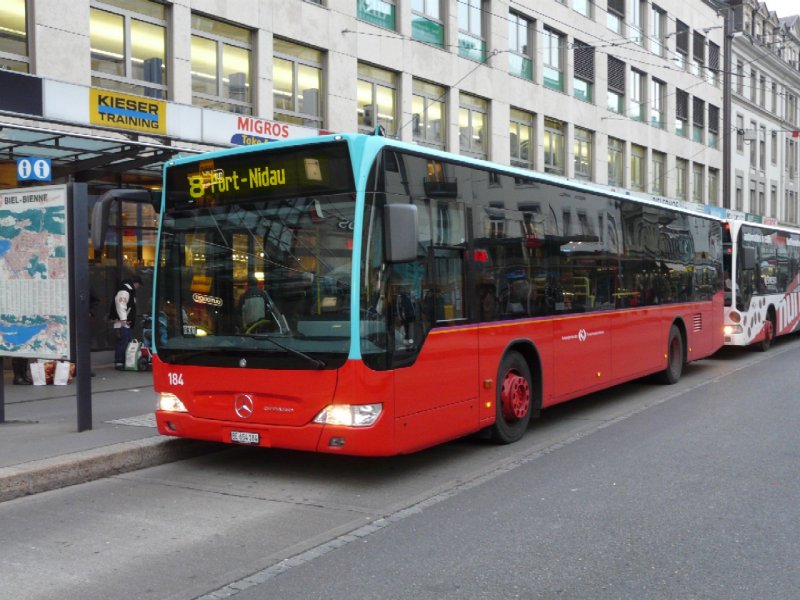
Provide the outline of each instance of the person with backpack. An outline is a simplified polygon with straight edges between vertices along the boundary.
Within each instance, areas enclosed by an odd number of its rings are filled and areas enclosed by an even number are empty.
[[[109,317],[118,333],[118,337],[115,348],[115,369],[120,370],[125,370],[125,358],[127,346],[133,339],[133,329],[136,317],[136,292],[142,285],[142,280],[138,275],[122,281],[116,292],[109,311]]]

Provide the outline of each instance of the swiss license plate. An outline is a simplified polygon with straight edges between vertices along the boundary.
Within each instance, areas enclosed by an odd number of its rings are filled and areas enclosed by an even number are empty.
[[[244,444],[259,444],[260,438],[259,434],[250,432],[235,431],[231,431],[231,441],[235,443]]]

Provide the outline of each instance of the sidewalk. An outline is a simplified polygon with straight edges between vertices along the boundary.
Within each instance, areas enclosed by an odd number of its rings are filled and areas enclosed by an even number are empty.
[[[154,411],[156,401],[151,372],[115,371],[109,353],[93,353],[92,404],[92,429],[77,433],[77,390],[75,381],[66,386],[12,386],[13,373],[4,370],[5,422],[0,424],[0,502],[23,496],[177,460],[221,449],[219,445],[160,436],[155,426]]]

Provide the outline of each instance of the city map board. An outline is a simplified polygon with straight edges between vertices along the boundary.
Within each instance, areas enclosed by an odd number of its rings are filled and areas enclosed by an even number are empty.
[[[67,186],[43,186],[0,191],[0,356],[7,356],[61,360],[69,358],[69,291],[67,197]]]

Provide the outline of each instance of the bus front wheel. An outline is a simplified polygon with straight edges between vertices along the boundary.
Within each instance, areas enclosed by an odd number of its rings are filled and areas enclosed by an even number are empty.
[[[770,312],[764,324],[764,338],[759,342],[755,346],[758,351],[764,352],[770,349],[774,341],[776,328],[775,327],[775,316]]]
[[[497,443],[507,444],[515,442],[521,439],[527,429],[530,420],[532,409],[532,395],[530,370],[527,363],[518,352],[510,352],[502,359],[498,372],[496,398],[496,420],[491,429],[491,440]]]
[[[677,325],[672,325],[669,333],[666,356],[667,360],[667,365],[664,371],[659,374],[659,380],[665,384],[672,384],[677,383],[681,376],[685,362],[683,338],[680,330]]]

